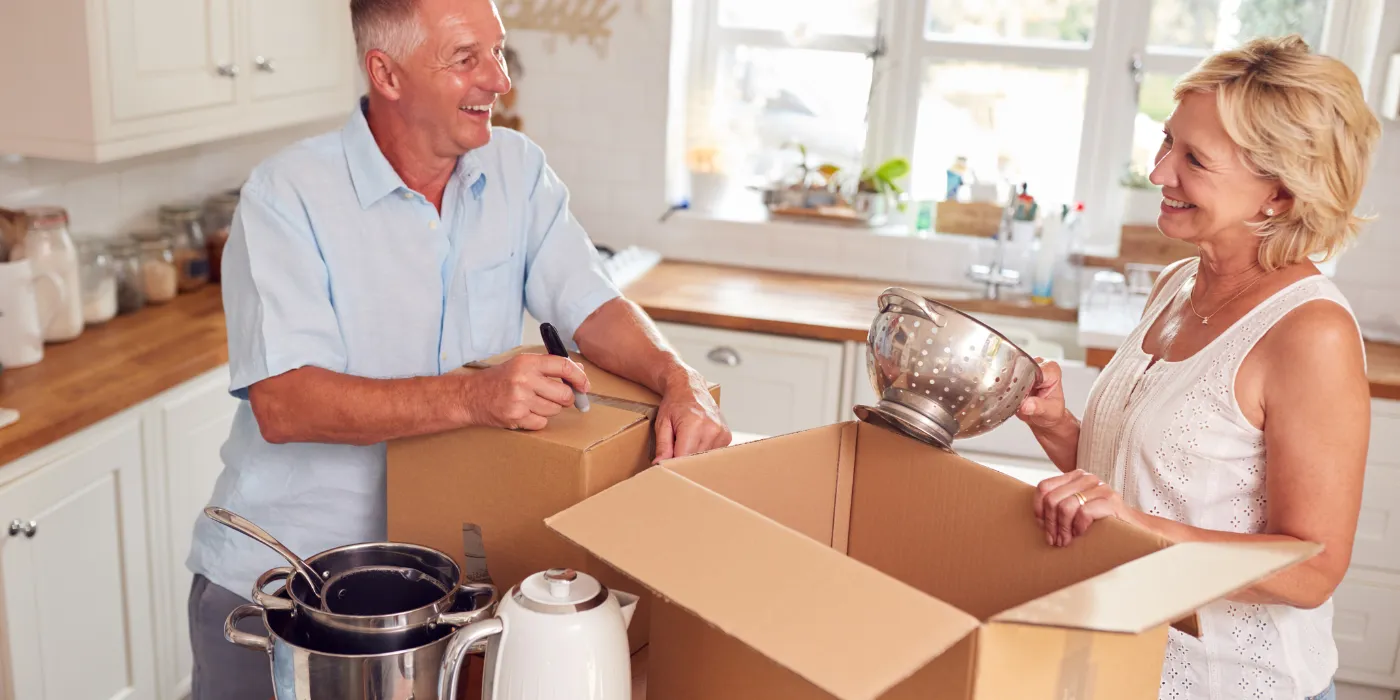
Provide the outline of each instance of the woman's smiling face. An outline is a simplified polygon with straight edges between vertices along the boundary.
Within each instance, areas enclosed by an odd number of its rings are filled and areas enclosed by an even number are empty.
[[[1221,120],[1214,93],[1191,92],[1185,95],[1167,121],[1162,145],[1157,154],[1150,181],[1162,187],[1163,200],[1158,221],[1159,228],[1168,237],[1193,243],[1219,240],[1221,236],[1254,235],[1245,222],[1265,219],[1267,208],[1280,212],[1289,202],[1277,181],[1253,173],[1241,159],[1239,149],[1230,138]]]

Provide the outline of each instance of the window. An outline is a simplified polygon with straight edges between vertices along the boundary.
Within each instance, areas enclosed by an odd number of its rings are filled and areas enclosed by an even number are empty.
[[[1380,0],[696,0],[697,27],[692,56],[687,146],[718,156],[730,174],[769,182],[792,172],[801,157],[795,144],[801,144],[812,167],[827,162],[848,168],[905,155],[913,165],[909,186],[913,198],[939,200],[948,196],[948,168],[962,158],[969,181],[997,183],[1003,199],[1009,186],[1027,183],[1031,193],[1048,202],[1085,201],[1090,215],[1091,245],[1115,248],[1122,217],[1122,179],[1132,168],[1146,172],[1160,142],[1162,123],[1173,107],[1173,82],[1208,54],[1258,36],[1300,33],[1315,50],[1340,56],[1364,76],[1356,56],[1339,53],[1368,42],[1349,34],[1366,25],[1357,6]]]

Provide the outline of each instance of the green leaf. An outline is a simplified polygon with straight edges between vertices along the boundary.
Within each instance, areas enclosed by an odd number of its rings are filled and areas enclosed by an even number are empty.
[[[891,182],[895,180],[906,176],[910,171],[910,164],[905,158],[896,158],[888,161],[879,166],[875,174],[877,178]]]

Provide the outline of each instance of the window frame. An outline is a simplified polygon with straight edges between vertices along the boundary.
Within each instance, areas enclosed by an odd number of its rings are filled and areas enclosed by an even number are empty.
[[[866,166],[913,153],[918,106],[928,65],[941,61],[979,61],[1034,67],[1087,69],[1088,74],[1075,187],[1078,198],[1086,204],[1085,252],[1109,256],[1117,256],[1126,194],[1119,181],[1130,161],[1141,78],[1148,73],[1182,74],[1188,71],[1212,51],[1148,46],[1153,0],[1097,0],[1091,41],[1087,43],[966,41],[954,38],[924,36],[929,3],[924,0],[880,0],[875,36],[812,35],[797,44],[781,31],[723,27],[718,20],[720,0],[693,0],[694,24],[687,110],[697,118],[706,106],[695,104],[695,85],[713,93],[721,53],[736,46],[830,50],[864,54],[874,58],[863,161]],[[1347,63],[1367,87],[1384,0],[1330,0],[1319,52],[1333,55]]]

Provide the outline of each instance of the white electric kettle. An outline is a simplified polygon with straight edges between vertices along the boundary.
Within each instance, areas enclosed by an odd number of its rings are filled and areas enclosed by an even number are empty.
[[[637,595],[610,591],[594,577],[569,569],[555,569],[531,575],[501,598],[495,616],[458,629],[445,652],[439,682],[439,699],[455,700],[461,667],[470,646],[487,639],[483,684],[483,700],[631,700],[630,648],[626,631],[637,605]]]

